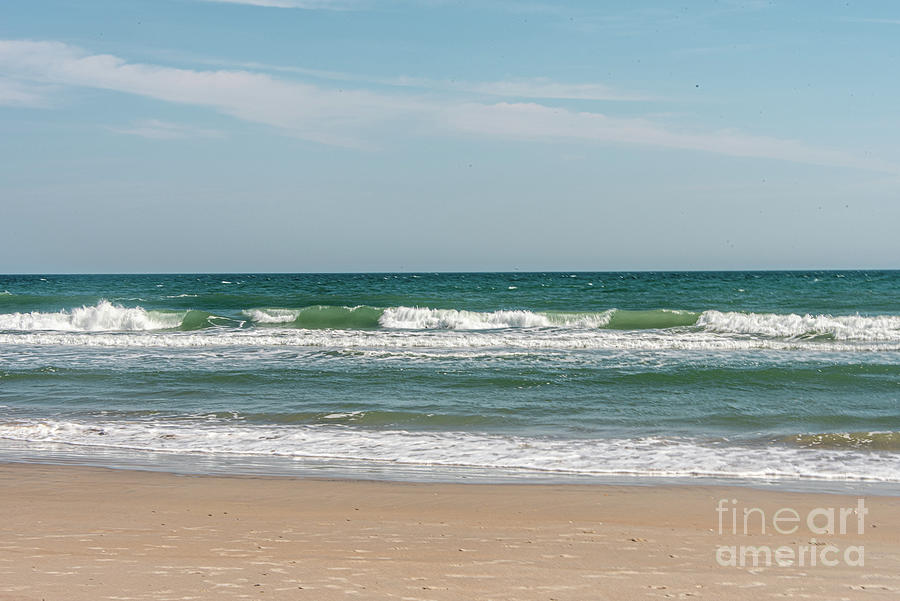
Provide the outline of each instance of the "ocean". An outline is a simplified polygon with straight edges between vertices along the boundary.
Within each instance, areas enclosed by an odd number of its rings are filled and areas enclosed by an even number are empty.
[[[0,275],[0,460],[125,467],[191,473],[221,473],[486,482],[726,483],[839,490],[900,491],[900,271],[824,271],[814,272],[455,273],[318,274]]]

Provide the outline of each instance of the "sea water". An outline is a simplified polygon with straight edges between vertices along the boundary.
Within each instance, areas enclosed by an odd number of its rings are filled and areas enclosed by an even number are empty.
[[[809,272],[81,275],[0,276],[0,460],[69,463],[204,473],[247,473],[448,480],[509,481],[804,483],[818,489],[900,488],[900,272],[890,271]]]

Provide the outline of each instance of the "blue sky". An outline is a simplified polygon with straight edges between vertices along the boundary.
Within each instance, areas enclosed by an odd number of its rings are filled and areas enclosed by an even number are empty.
[[[588,2],[396,0],[27,0],[0,5],[0,272],[87,272],[707,269],[900,267],[900,81],[900,6],[893,2]]]

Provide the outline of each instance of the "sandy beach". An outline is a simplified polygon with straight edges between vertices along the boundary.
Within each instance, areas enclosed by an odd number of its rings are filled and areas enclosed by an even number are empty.
[[[802,598],[821,599],[896,599],[900,593],[900,498],[866,496],[863,535],[857,532],[857,514],[847,515],[847,533],[816,537],[804,522],[795,534],[777,534],[770,519],[781,507],[804,514],[816,508],[858,507],[857,497],[717,487],[613,487],[609,486],[428,484],[264,478],[176,476],[172,474],[59,466],[9,464],[0,466],[0,596],[1,600],[198,599],[394,599],[417,600],[480,599],[736,599]],[[833,544],[838,565],[738,567],[720,565],[716,550],[724,544],[817,549]],[[731,531],[729,505],[754,509],[748,534]],[[849,546],[864,546],[864,565],[848,565],[842,553]],[[765,535],[759,531],[762,512],[769,521]],[[813,524],[824,525],[827,516],[819,516]]]

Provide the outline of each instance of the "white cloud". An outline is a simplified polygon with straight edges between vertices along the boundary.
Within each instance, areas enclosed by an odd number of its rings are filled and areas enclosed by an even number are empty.
[[[882,18],[852,18],[848,17],[842,19],[842,21],[849,22],[864,23],[881,24],[896,25],[900,25],[900,19]]]
[[[482,8],[494,8],[517,12],[527,12],[560,13],[559,7],[551,4],[528,3],[521,0],[198,0],[209,3],[217,3],[238,4],[269,8],[299,9],[310,10],[332,10],[336,11],[372,9],[385,6],[411,4],[419,6],[430,7],[452,4],[469,3]]]
[[[0,106],[15,106],[41,108],[50,106],[48,95],[51,90],[46,86],[39,86],[32,83],[27,83],[0,76]]]
[[[262,7],[277,8],[294,8],[312,10],[345,10],[354,5],[351,1],[328,0],[205,0],[203,1],[218,3],[239,4]]]
[[[491,105],[469,103],[457,107],[448,112],[448,128],[454,131],[466,131],[483,135],[525,139],[573,139],[636,144],[667,148],[703,151],[739,157],[765,158],[811,164],[869,169],[896,173],[900,168],[878,160],[858,157],[844,151],[814,147],[795,140],[750,135],[734,130],[722,130],[701,133],[683,132],[670,129],[645,119],[633,118],[615,118],[598,113],[578,112],[531,103],[499,103]]]
[[[291,73],[324,80],[351,82],[381,86],[452,92],[511,98],[636,101],[654,99],[649,96],[622,91],[597,83],[564,83],[545,78],[519,78],[488,82],[476,82],[461,80],[436,79],[416,77],[375,77],[343,72],[252,62],[230,62],[206,59],[198,61],[208,65],[282,73]]]
[[[646,100],[648,97],[620,92],[601,84],[571,84],[556,82],[546,78],[533,78],[481,83],[464,83],[454,86],[462,90],[496,96],[542,99],[606,100]]]
[[[174,123],[152,119],[138,121],[129,127],[121,128],[110,128],[110,130],[121,134],[138,136],[151,139],[162,140],[193,138],[223,138],[224,134],[218,130],[199,128],[190,125]]]
[[[368,146],[387,136],[459,134],[545,141],[572,140],[633,144],[710,152],[732,156],[765,158],[812,164],[869,169],[897,173],[897,167],[878,160],[859,157],[843,151],[815,147],[798,141],[750,135],[733,130],[702,132],[681,131],[649,119],[621,118],[594,112],[579,112],[532,102],[502,103],[462,102],[403,94],[329,88],[242,70],[196,70],[127,62],[113,55],[91,55],[75,47],[56,42],[0,41],[0,72],[44,84],[82,86],[144,96],[168,102],[208,107],[241,120],[269,125],[304,139],[335,145]]]
[[[320,72],[316,74],[312,70],[307,70],[308,74],[327,79],[358,81],[396,87],[416,88],[449,92],[465,93],[471,95],[532,99],[628,101],[649,100],[650,97],[616,90],[603,84],[591,83],[564,83],[545,78],[523,78],[486,82],[476,82],[461,80],[441,80],[425,78],[402,77],[388,78],[366,78],[343,73]]]
[[[98,88],[150,97],[169,102],[212,107],[222,113],[248,121],[265,124],[287,130],[300,137],[333,145],[366,146],[364,135],[368,127],[395,120],[406,119],[413,113],[421,112],[423,108],[417,101],[360,91],[321,88],[313,85],[276,79],[268,75],[234,70],[201,71],[127,62],[113,55],[91,55],[75,47],[56,42],[0,41],[0,68],[22,77],[27,76],[42,82]]]

